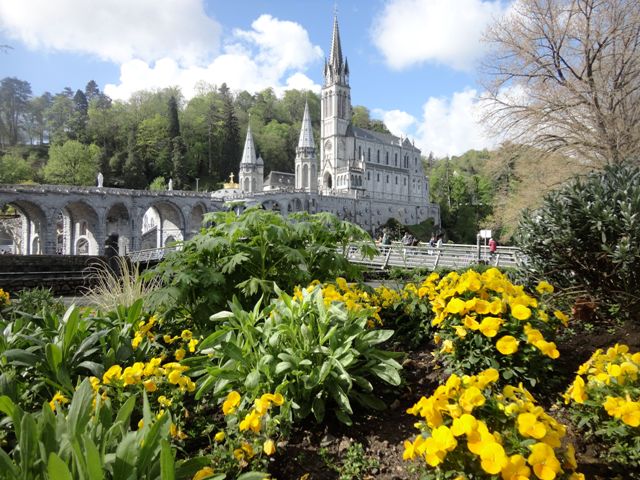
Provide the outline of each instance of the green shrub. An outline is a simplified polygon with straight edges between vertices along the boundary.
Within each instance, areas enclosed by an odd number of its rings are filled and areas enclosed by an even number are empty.
[[[590,296],[599,303],[609,306],[618,305],[623,312],[632,312],[640,303],[640,168],[628,165],[615,165],[574,180],[569,184],[547,195],[541,208],[523,215],[516,234],[517,244],[528,258],[528,267],[537,278],[543,278],[563,289],[569,288]]]
[[[375,248],[368,234],[359,227],[327,213],[313,215],[298,213],[283,217],[279,213],[257,209],[249,209],[239,216],[232,212],[217,212],[206,216],[213,225],[182,245],[180,249],[165,259],[150,275],[160,275],[165,285],[155,296],[155,303],[165,309],[167,318],[188,316],[198,325],[205,325],[211,314],[226,308],[227,302],[235,295],[246,308],[253,306],[260,297],[274,298],[276,286],[291,292],[296,285],[307,285],[313,280],[333,279],[339,276],[354,276],[359,272],[344,256],[350,242],[364,242],[361,247],[365,253],[373,253]]]
[[[399,354],[382,350],[376,347],[394,334],[391,330],[367,329],[373,311],[365,309],[348,309],[343,302],[325,302],[322,291],[319,287],[309,293],[303,290],[293,298],[281,292],[279,299],[262,311],[259,304],[250,312],[244,311],[236,300],[230,312],[220,312],[211,318],[219,324],[214,332],[200,344],[201,352],[207,354],[202,366],[208,372],[195,398],[201,397],[206,391],[222,392],[231,389],[257,394],[264,391],[274,391],[293,401],[294,415],[302,419],[312,413],[318,422],[323,420],[327,403],[336,404],[335,413],[338,419],[347,424],[351,424],[352,400],[366,407],[382,409],[385,405],[375,394],[371,381],[382,381],[394,386],[400,385],[399,371],[401,367],[395,359]]]
[[[50,311],[61,316],[65,309],[64,305],[61,300],[54,297],[50,289],[46,288],[35,288],[22,291],[16,296],[13,308],[21,312],[33,315],[41,314],[45,311]]]
[[[4,479],[77,479],[81,480],[116,479],[170,479],[187,477],[203,463],[199,458],[176,467],[173,453],[169,443],[171,419],[168,413],[157,418],[151,412],[148,402],[144,397],[142,426],[136,431],[131,430],[131,417],[137,398],[132,396],[117,412],[113,412],[108,401],[104,403],[93,391],[89,381],[85,380],[75,392],[71,401],[58,394],[50,404],[45,403],[39,413],[27,413],[7,397],[0,397],[0,412],[7,415],[16,439],[6,452],[0,448],[0,462]]]

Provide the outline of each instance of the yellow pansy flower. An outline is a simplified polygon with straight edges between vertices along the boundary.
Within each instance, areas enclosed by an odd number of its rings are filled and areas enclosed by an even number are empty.
[[[207,466],[202,468],[196,472],[194,476],[193,475],[192,480],[203,480],[209,477],[214,475],[215,472],[214,472],[213,468]]]
[[[274,454],[276,450],[275,442],[271,439],[269,439],[264,442],[263,447],[263,452],[267,455],[269,456]]]
[[[241,397],[239,393],[235,391],[231,391],[227,396],[226,400],[223,403],[223,408],[222,406],[223,414],[226,415],[233,414],[235,411],[241,400]]]
[[[518,351],[519,341],[514,337],[510,335],[507,335],[500,338],[496,343],[496,347],[498,351],[504,355],[510,355]]]

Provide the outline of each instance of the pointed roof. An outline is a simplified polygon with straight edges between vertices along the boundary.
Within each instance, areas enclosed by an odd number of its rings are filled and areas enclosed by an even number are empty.
[[[315,148],[315,145],[313,135],[313,131],[309,111],[308,103],[309,102],[305,101],[305,108],[302,122],[300,135],[299,139],[298,148]]]
[[[252,134],[251,126],[249,122],[242,158],[240,164],[256,164],[256,152]]]
[[[330,55],[329,60],[329,64],[333,67],[336,72],[339,72],[343,64],[342,50],[340,40],[338,22],[337,15],[338,14],[334,15],[334,20],[332,40]]]

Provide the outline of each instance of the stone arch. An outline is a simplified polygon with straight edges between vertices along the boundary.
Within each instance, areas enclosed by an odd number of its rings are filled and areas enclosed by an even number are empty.
[[[327,189],[329,189],[333,188],[332,176],[331,173],[327,172],[325,172],[323,180],[324,187]]]
[[[249,177],[245,177],[243,183],[243,185],[242,190],[245,192],[249,192],[250,190],[250,179]]]
[[[171,202],[162,200],[151,203],[143,215],[141,234],[141,249],[157,248],[164,247],[168,237],[172,236],[175,241],[179,241],[184,240],[185,222],[183,215],[179,208]]]
[[[302,170],[302,188],[308,188],[310,184],[309,179],[309,169],[307,164],[304,164]]]
[[[59,253],[75,255],[83,254],[88,255],[98,255],[100,251],[100,245],[102,238],[100,232],[99,218],[97,213],[92,206],[83,201],[72,201],[67,203],[60,211],[56,218],[57,224],[56,252]],[[83,253],[79,253],[77,249],[79,245],[83,246]],[[77,243],[80,238],[84,238],[86,242]]]
[[[204,219],[204,215],[207,211],[206,207],[202,203],[198,203],[192,207],[189,216],[187,227],[187,237],[190,238],[197,234],[200,230],[203,224]]]
[[[131,249],[133,232],[131,218],[128,208],[121,202],[119,202],[114,204],[107,210],[105,220],[105,236],[118,235],[118,255],[124,255]]]
[[[6,242],[4,248],[13,253],[26,255],[43,253],[43,239],[46,239],[47,234],[46,229],[47,222],[45,213],[40,206],[32,202],[18,199],[12,200],[10,199],[4,203],[0,203],[0,214],[5,218],[7,227],[5,230],[6,238],[11,240],[11,243]]]
[[[295,204],[295,211],[301,211],[303,210],[303,206],[302,202],[300,198],[296,198],[295,201],[294,206]]]

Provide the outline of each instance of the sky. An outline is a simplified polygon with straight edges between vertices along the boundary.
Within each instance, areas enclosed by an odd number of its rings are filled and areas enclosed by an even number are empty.
[[[493,148],[497,141],[478,122],[478,97],[482,94],[477,67],[488,47],[480,40],[486,25],[509,9],[508,0],[103,0],[0,0],[0,44],[12,47],[0,52],[0,78],[15,77],[30,82],[34,95],[60,92],[66,87],[83,90],[88,81],[93,79],[110,98],[127,101],[132,92],[180,85],[186,101],[196,94],[199,81],[219,86],[224,81],[234,91],[249,90],[252,94],[271,86],[280,96],[288,87],[321,91],[324,60],[329,54],[334,15],[337,11],[343,54],[349,62],[352,104],[365,106],[395,134],[411,137],[426,156],[431,151],[438,157],[461,154],[469,149]]]

